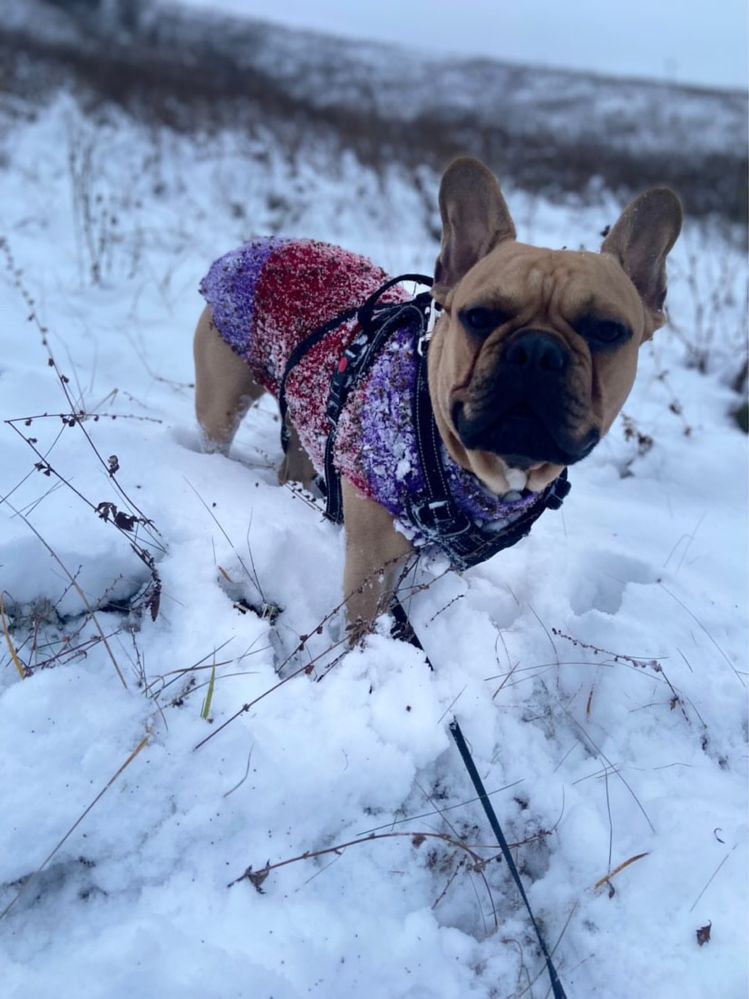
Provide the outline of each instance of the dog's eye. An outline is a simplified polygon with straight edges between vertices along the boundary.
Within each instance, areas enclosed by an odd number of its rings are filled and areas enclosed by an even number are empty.
[[[486,337],[495,329],[509,319],[508,315],[500,310],[482,307],[476,307],[460,312],[460,320],[469,331],[479,336]]]
[[[599,347],[618,346],[630,339],[632,332],[626,324],[613,320],[602,319],[592,316],[584,316],[575,325],[577,332],[587,340],[592,348]]]

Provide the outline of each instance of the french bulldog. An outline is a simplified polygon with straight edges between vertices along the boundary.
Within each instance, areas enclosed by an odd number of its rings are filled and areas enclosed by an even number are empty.
[[[521,243],[497,180],[486,166],[471,157],[454,160],[442,177],[439,200],[443,231],[431,295],[441,309],[427,346],[428,391],[449,485],[458,508],[485,526],[533,503],[566,468],[585,458],[609,430],[634,384],[639,349],[665,321],[666,260],[683,224],[680,200],[669,188],[653,188],[633,199],[605,237],[600,252],[549,249]],[[227,451],[247,407],[265,391],[278,393],[289,358],[299,342],[343,311],[361,304],[388,276],[368,260],[336,247],[309,241],[257,239],[215,262],[200,288],[208,301],[195,332],[196,410],[206,447]],[[350,395],[340,419],[333,454],[341,482],[346,542],[344,589],[350,635],[356,641],[390,605],[399,570],[410,554],[428,541],[409,517],[409,493],[419,485],[418,446],[412,426],[414,364],[425,343],[398,330]],[[280,472],[280,482],[296,479],[309,488],[323,468],[328,427],[325,409],[331,382],[344,351],[361,331],[351,316],[306,353],[287,380],[290,444]]]

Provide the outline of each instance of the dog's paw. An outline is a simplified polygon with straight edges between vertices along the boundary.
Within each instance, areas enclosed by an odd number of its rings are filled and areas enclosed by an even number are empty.
[[[182,447],[188,450],[205,453],[218,452],[226,453],[228,449],[220,447],[211,443],[203,432],[199,427],[177,426],[172,429],[171,434],[174,441]]]

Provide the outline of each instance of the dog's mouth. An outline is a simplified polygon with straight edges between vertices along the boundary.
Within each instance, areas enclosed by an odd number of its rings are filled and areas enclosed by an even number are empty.
[[[577,439],[559,424],[550,429],[548,422],[529,401],[521,401],[498,414],[496,410],[485,409],[476,414],[468,414],[462,401],[453,406],[453,423],[466,449],[487,451],[498,455],[508,467],[526,471],[534,465],[546,463],[562,465],[571,465],[586,457],[593,449],[601,437],[594,427]]]

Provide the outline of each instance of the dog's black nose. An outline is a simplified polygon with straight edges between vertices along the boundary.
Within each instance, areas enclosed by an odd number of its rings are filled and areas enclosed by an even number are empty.
[[[568,355],[559,340],[550,334],[540,331],[532,330],[522,334],[511,342],[506,351],[504,357],[506,363],[525,370],[525,372],[537,372],[560,373],[564,371],[568,362]]]

